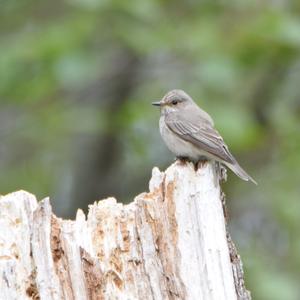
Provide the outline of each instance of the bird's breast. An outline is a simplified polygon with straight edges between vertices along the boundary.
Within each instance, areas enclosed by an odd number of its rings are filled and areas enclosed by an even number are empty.
[[[176,156],[187,157],[193,160],[197,161],[200,157],[205,156],[207,155],[198,148],[189,142],[186,141],[181,138],[169,129],[165,122],[164,116],[161,116],[159,124],[160,129],[160,133],[165,143],[169,150],[175,154]]]

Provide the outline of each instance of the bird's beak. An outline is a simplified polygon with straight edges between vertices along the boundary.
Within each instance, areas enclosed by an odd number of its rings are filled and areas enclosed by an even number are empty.
[[[161,102],[159,101],[157,102],[152,102],[152,105],[157,106],[161,106]]]

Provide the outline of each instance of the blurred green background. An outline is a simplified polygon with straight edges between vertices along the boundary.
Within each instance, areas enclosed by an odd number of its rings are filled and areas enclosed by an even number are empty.
[[[75,0],[63,1],[1,0],[0,8],[0,194],[25,188],[40,198],[50,195],[55,213],[60,216],[73,218],[77,207],[85,208],[95,200],[113,195],[123,202],[131,201],[135,195],[147,189],[152,167],[156,165],[164,169],[173,161],[173,157],[162,142],[158,130],[159,111],[149,104],[160,98],[169,90],[175,88],[185,89],[214,119],[216,126],[241,164],[258,182],[259,186],[244,182],[228,171],[229,181],[224,184],[230,215],[230,229],[244,262],[246,284],[254,299],[271,300],[300,300],[300,101],[300,1],[265,1],[236,0],[230,1],[185,1],[151,0],[141,1]]]

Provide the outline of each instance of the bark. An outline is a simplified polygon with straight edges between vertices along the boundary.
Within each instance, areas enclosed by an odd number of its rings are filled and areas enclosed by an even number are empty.
[[[163,173],[154,167],[149,186],[150,191],[137,196],[132,203],[125,205],[119,203],[112,197],[90,205],[87,217],[79,209],[75,221],[60,219],[52,213],[49,199],[44,199],[38,203],[33,195],[23,191],[16,192],[0,198],[0,299],[159,299],[213,299],[218,300],[250,299],[250,293],[245,289],[241,262],[233,243],[227,233],[222,202],[224,198],[220,188],[218,174],[213,165],[208,163],[200,166],[196,172],[193,164],[176,162]]]

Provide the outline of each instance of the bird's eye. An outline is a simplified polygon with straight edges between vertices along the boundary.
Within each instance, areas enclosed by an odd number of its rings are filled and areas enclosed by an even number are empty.
[[[178,101],[177,100],[173,100],[172,103],[172,105],[177,105],[178,103]]]

